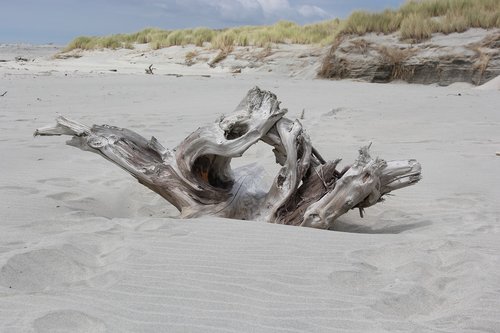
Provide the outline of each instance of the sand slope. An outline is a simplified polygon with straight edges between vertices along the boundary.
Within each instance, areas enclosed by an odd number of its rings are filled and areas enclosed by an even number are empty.
[[[342,81],[297,80],[269,74],[225,75],[214,77],[175,77],[159,75],[51,71],[49,59],[37,70],[18,70],[0,63],[0,92],[9,91],[0,101],[0,203],[0,332],[496,332],[500,331],[500,196],[499,179],[500,158],[494,155],[500,148],[500,94],[495,90],[476,90],[464,84],[441,87],[399,84],[382,85]],[[62,114],[86,123],[107,123],[133,129],[146,136],[154,135],[166,146],[172,147],[199,125],[212,121],[221,113],[230,112],[253,84],[274,91],[289,110],[289,117],[296,117],[305,109],[304,125],[318,149],[328,158],[343,157],[346,164],[354,159],[358,147],[372,140],[374,153],[387,159],[416,158],[423,164],[424,180],[415,187],[402,190],[384,203],[370,209],[362,220],[355,211],[342,218],[333,232],[244,221],[216,219],[177,220],[175,209],[100,157],[64,145],[64,138],[32,138],[32,132]],[[264,145],[256,145],[239,164],[259,160],[269,171],[270,178],[276,170],[272,152]]]

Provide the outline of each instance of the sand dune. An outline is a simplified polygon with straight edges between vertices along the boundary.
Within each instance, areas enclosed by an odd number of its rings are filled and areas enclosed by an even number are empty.
[[[495,154],[500,148],[500,96],[497,90],[478,90],[466,85],[443,87],[400,84],[381,85],[347,81],[302,80],[258,71],[235,77],[226,71],[212,77],[145,75],[141,66],[136,72],[69,71],[58,69],[65,61],[36,58],[37,68],[0,62],[0,92],[9,91],[0,100],[0,168],[2,172],[0,179],[0,332],[500,332],[500,219],[499,158]],[[153,135],[166,146],[172,147],[199,125],[213,121],[219,114],[231,111],[254,84],[277,93],[293,119],[305,109],[304,125],[316,146],[329,158],[343,157],[346,164],[355,159],[358,147],[372,140],[374,152],[385,159],[416,158],[423,165],[424,179],[417,186],[402,190],[386,202],[367,210],[364,220],[354,211],[338,221],[335,232],[206,217],[194,220],[179,220],[174,208],[97,155],[85,153],[65,145],[63,137],[32,138],[32,132],[62,114],[86,123],[107,123],[135,130],[145,136]],[[259,144],[237,163],[261,162],[271,178],[276,169],[272,152]],[[79,58],[93,66],[89,58]]]

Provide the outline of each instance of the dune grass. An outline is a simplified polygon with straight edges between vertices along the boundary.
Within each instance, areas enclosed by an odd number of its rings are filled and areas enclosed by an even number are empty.
[[[65,51],[76,49],[89,50],[103,48],[109,48],[113,49],[125,47],[129,48],[133,43],[144,44],[149,43],[152,49],[157,49],[177,45],[191,45],[202,46],[209,43],[212,48],[225,49],[230,46],[247,46],[251,45],[263,47],[271,43],[320,44],[326,45],[331,41],[340,24],[339,19],[302,26],[288,21],[281,21],[271,26],[247,26],[216,30],[205,28],[174,30],[166,30],[154,28],[148,28],[132,34],[120,34],[103,37],[90,37],[82,36],[76,38],[67,45]]]
[[[462,32],[470,28],[488,28],[500,27],[500,0],[495,0],[409,0],[397,10],[386,10],[380,13],[355,12],[344,22],[340,28],[339,34],[356,34],[360,35],[371,32],[378,33],[388,33],[399,32],[402,40],[422,41],[428,38],[434,33],[442,33],[447,34],[455,32]]]
[[[273,25],[265,26],[246,26],[217,30],[205,28],[174,30],[166,30],[155,28],[148,28],[132,34],[120,34],[103,37],[78,37],[68,44],[64,51],[76,49],[86,50],[104,48],[133,48],[133,44],[150,44],[151,48],[156,49],[177,45],[186,45],[191,44],[199,46],[209,45],[213,48],[223,50],[237,46],[246,46],[251,45],[261,47],[276,43],[312,44],[329,45],[339,36],[352,34],[361,35],[372,32],[385,34],[399,32],[401,39],[417,42],[427,39],[434,33],[440,32],[446,34],[454,32],[462,32],[470,28],[488,28],[500,27],[500,0],[409,0],[397,10],[387,10],[376,13],[372,13],[361,11],[354,12],[344,21],[337,19],[306,25],[300,25],[287,21],[281,21]]]

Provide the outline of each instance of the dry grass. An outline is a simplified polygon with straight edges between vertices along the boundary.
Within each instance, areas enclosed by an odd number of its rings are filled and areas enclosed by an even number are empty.
[[[475,65],[475,70],[476,68],[479,72],[480,80],[477,82],[481,82],[483,75],[489,64],[489,62],[492,56],[491,54],[481,52],[479,55],[478,60]]]
[[[195,58],[200,54],[196,51],[189,51],[191,52],[187,52],[185,56],[185,62],[187,66],[192,66],[195,62]]]
[[[479,42],[474,44],[470,48],[476,53],[476,60],[474,66],[474,70],[478,71],[479,75],[479,78],[477,82],[479,84],[482,80],[484,73],[488,67],[490,61],[493,56],[497,56],[500,52],[500,33],[496,33],[488,36]]]
[[[354,39],[349,41],[349,49],[345,51],[350,52],[352,53],[366,55],[368,52],[372,43],[366,40],[366,39],[361,38],[359,39]]]
[[[72,58],[77,59],[82,57],[82,55],[77,53],[58,53],[53,56],[54,59],[60,59],[65,60],[63,59],[68,59]]]
[[[407,48],[402,49],[394,47],[381,46],[377,49],[383,62],[387,63],[394,64],[402,63],[413,55],[416,51],[415,49]]]
[[[377,49],[380,55],[381,62],[391,67],[391,71],[390,80],[406,80],[413,75],[414,67],[405,65],[405,61],[413,55],[416,51],[415,49],[407,48],[403,49],[383,46]]]
[[[225,59],[233,50],[233,46],[231,45],[228,46],[223,48],[219,50],[219,53],[207,64],[211,67],[215,67],[215,65]]]
[[[339,59],[335,56],[335,52],[340,45],[341,45],[345,38],[344,36],[339,36],[334,42],[329,51],[328,55],[324,59],[321,67],[317,74],[321,77],[336,78],[342,79],[346,77],[349,72],[349,62],[345,59]]]
[[[268,45],[262,49],[256,56],[256,59],[260,61],[261,61],[270,56],[271,54],[272,56],[272,47],[269,45]]]

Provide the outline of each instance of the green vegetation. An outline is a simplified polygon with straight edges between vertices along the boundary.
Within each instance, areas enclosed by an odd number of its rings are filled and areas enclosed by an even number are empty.
[[[427,39],[434,33],[440,32],[446,34],[454,32],[461,32],[473,27],[486,28],[500,27],[500,0],[410,0],[397,10],[388,10],[378,13],[372,13],[360,11],[354,13],[344,21],[337,19],[303,26],[287,21],[281,21],[271,26],[248,26],[217,30],[203,28],[176,30],[171,31],[153,28],[148,28],[134,34],[121,34],[104,37],[78,37],[69,43],[65,51],[76,49],[121,48],[133,48],[134,43],[142,44],[149,43],[154,50],[175,45],[186,45],[191,44],[202,46],[209,42],[212,48],[227,50],[235,46],[245,46],[252,45],[264,47],[273,43],[316,44],[326,45],[331,44],[339,35],[354,34],[360,35],[371,32],[385,34],[399,32],[402,39],[418,42]]]

